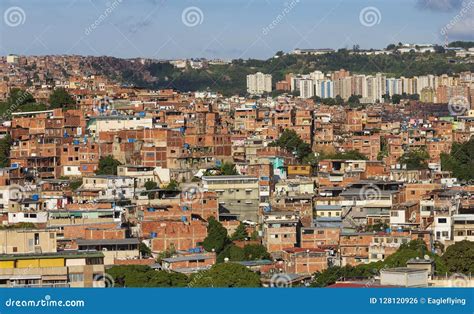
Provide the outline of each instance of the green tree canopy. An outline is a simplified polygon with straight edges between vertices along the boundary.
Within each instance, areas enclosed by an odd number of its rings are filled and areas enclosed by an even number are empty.
[[[445,252],[442,256],[442,259],[446,265],[448,272],[455,273],[464,273],[462,274],[474,273],[474,242],[465,240],[451,245],[447,248]]]
[[[158,185],[155,181],[149,181],[145,182],[144,186],[147,191],[150,190],[156,189]]]
[[[402,98],[402,96],[398,94],[394,94],[393,96],[392,94],[392,103],[395,104],[400,104],[400,102]]]
[[[260,244],[250,244],[244,246],[244,256],[245,260],[256,260],[267,259],[271,259],[271,257],[266,248],[266,247]]]
[[[164,188],[169,191],[173,191],[178,190],[179,186],[179,183],[175,180],[171,179],[173,180],[170,180],[169,184]]]
[[[243,261],[245,260],[245,256],[244,251],[243,249],[233,244],[230,244],[225,247],[217,256],[217,263],[221,263],[225,261],[226,257],[227,258],[231,261]]]
[[[207,236],[202,243],[202,245],[206,251],[210,252],[213,250],[218,254],[231,242],[227,234],[227,230],[223,227],[221,223],[211,216],[208,220],[208,225],[207,229],[208,233]]]
[[[56,88],[51,94],[49,98],[50,107],[53,108],[63,108],[67,106],[68,105],[75,105],[76,102],[73,97],[69,94],[67,90],[63,88]]]
[[[441,166],[443,170],[451,171],[454,177],[464,181],[474,180],[474,137],[467,142],[461,143],[454,142],[452,146],[450,154],[441,153]]]
[[[231,240],[235,241],[236,240],[245,240],[248,236],[248,235],[245,224],[241,223],[240,223],[231,237]]]
[[[308,143],[304,142],[294,130],[289,129],[285,129],[280,136],[278,140],[270,144],[270,146],[277,146],[293,154],[301,161],[308,155],[312,153],[311,147]]]
[[[250,244],[246,245],[242,248],[239,247],[233,244],[229,244],[231,245],[226,246],[223,251],[221,251],[217,257],[217,262],[220,263],[224,262],[227,257],[231,261],[249,261],[267,259],[271,259],[271,257],[266,248],[266,247],[260,244]]]
[[[29,93],[20,89],[16,88],[12,88],[10,92],[10,94],[7,100],[8,104],[11,106],[15,106],[18,108],[26,104],[30,103],[34,103],[35,101],[34,97]]]
[[[256,273],[239,264],[229,262],[227,263],[216,264],[208,270],[195,274],[191,279],[191,283],[193,287],[228,287],[232,288],[243,287],[245,288],[260,287],[260,276]]]
[[[221,165],[220,169],[221,175],[237,175],[239,174],[236,169],[235,164],[229,162],[225,162]]]
[[[410,151],[403,154],[398,160],[399,164],[406,165],[408,171],[409,170],[418,170],[427,169],[428,167],[428,161],[430,157],[429,153],[424,149],[418,149],[414,150],[410,150]]]
[[[109,155],[104,157],[100,157],[99,162],[98,168],[96,172],[97,175],[117,175],[117,167],[122,164],[117,160],[112,157],[112,156]]]
[[[381,268],[405,267],[408,260],[418,257],[422,258],[426,255],[430,256],[435,262],[435,272],[438,274],[445,274],[447,270],[446,265],[440,257],[430,251],[422,240],[413,240],[406,244],[402,244],[396,252],[389,256],[383,261],[359,265],[354,267],[350,266],[340,267],[331,267],[323,271],[314,274],[315,278],[310,286],[317,287],[324,287],[331,284],[344,277],[346,278],[363,277],[372,277],[378,273]]]
[[[140,241],[139,248],[139,252],[140,252],[142,257],[145,258],[150,257],[152,254],[151,250],[145,243],[141,242]]]
[[[157,271],[145,265],[121,265],[119,266],[114,266],[106,271],[114,280],[114,286],[117,287],[186,287],[188,283],[188,276],[178,273],[162,271]]]
[[[8,167],[10,164],[10,158],[9,160],[11,146],[13,142],[11,137],[8,133],[6,136],[1,139],[0,140],[0,167]]]

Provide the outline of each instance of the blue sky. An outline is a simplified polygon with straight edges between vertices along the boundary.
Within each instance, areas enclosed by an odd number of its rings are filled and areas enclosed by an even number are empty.
[[[351,47],[356,43],[362,48],[381,48],[395,42],[424,43],[444,43],[444,37],[439,31],[453,20],[449,30],[449,40],[474,40],[474,0],[438,0],[211,0],[1,0],[0,55],[11,53],[33,55],[59,54],[102,55],[122,57],[146,57],[165,59],[200,57],[213,58],[267,58],[280,50],[287,51],[297,48],[336,48]],[[362,11],[369,14],[360,16]]]

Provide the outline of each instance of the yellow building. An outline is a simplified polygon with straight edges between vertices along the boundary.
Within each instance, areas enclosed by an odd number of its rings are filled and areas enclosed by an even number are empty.
[[[318,205],[315,207],[315,211],[316,217],[323,217],[327,218],[332,217],[341,217],[342,213],[342,209],[340,205]]]
[[[0,256],[0,287],[86,287],[103,286],[105,268],[104,267],[104,255],[100,252],[66,251],[68,252],[36,254],[10,254]]]
[[[56,231],[43,229],[41,230],[9,229],[11,230],[0,230],[0,254],[5,254],[39,253],[57,252]]]
[[[301,176],[310,177],[312,174],[312,167],[309,165],[288,165],[287,173],[289,178],[292,178],[297,176]]]

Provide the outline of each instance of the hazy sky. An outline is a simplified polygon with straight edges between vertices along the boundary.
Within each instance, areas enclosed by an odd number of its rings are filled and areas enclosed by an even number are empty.
[[[474,0],[257,0],[16,0],[1,0],[0,55],[11,53],[33,55],[56,54],[105,55],[121,57],[148,57],[160,59],[170,59],[190,57],[223,58],[267,58],[280,50],[287,51],[297,48],[344,48],[359,44],[361,48],[381,48],[390,43],[404,42],[415,43],[444,43],[441,29],[448,27],[449,40],[474,40]]]

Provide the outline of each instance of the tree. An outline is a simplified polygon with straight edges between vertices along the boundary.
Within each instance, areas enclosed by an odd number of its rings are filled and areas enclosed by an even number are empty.
[[[442,256],[442,259],[446,265],[448,272],[455,273],[464,273],[462,274],[474,273],[474,242],[465,240],[463,241],[454,243],[447,248],[445,252]]]
[[[158,185],[155,181],[148,181],[146,182],[145,182],[144,186],[147,191],[156,189]]]
[[[202,245],[206,251],[211,252],[213,249],[218,255],[230,242],[227,234],[227,230],[223,227],[221,223],[211,216],[208,220],[208,225],[207,229],[208,233],[207,236],[202,243]]]
[[[277,146],[282,148],[291,153],[295,154],[297,158],[301,161],[308,155],[312,153],[311,146],[307,143],[302,140],[294,130],[285,129],[282,133],[277,141],[273,142],[270,146]]]
[[[179,187],[179,183],[175,180],[170,180],[169,184],[164,188],[169,191],[174,191],[178,190]]]
[[[338,105],[342,105],[344,104],[344,100],[340,95],[336,95],[335,100],[336,104]]]
[[[10,149],[13,142],[11,137],[8,133],[7,135],[1,139],[0,140],[0,167],[8,167],[10,164],[10,158],[9,160],[10,154]]]
[[[342,267],[336,266],[334,267],[330,267],[323,271],[315,273],[313,282],[311,283],[311,287],[325,287],[336,282],[337,281],[343,278],[364,277],[369,277],[375,274],[361,267],[356,267],[348,266]]]
[[[227,258],[230,261],[243,261],[245,260],[245,256],[244,251],[243,249],[233,244],[229,244],[231,245],[227,245],[217,256],[217,260],[216,258],[217,263],[222,263],[226,261]]]
[[[117,160],[112,157],[112,156],[109,155],[105,157],[100,157],[99,162],[98,168],[96,172],[97,175],[117,175],[117,167],[122,164]]]
[[[314,153],[311,153],[303,157],[302,163],[304,164],[313,166],[313,167],[318,165],[319,160]]]
[[[50,107],[53,108],[63,108],[67,106],[68,105],[74,105],[76,102],[73,97],[69,94],[67,90],[63,88],[56,88],[51,94],[49,98]]]
[[[412,150],[403,154],[398,160],[399,164],[406,165],[408,171],[409,170],[418,170],[427,169],[428,167],[428,161],[430,157],[429,153],[424,149],[415,149],[417,150]]]
[[[392,94],[392,103],[395,104],[400,104],[400,102],[402,98],[402,96],[398,94],[394,94],[393,96]]]
[[[250,288],[255,287],[260,287],[260,278],[258,274],[248,269],[242,265],[229,262],[227,263],[215,264],[208,270],[195,274],[191,279],[192,285],[196,287],[227,287],[231,288],[240,287]]]
[[[230,162],[225,162],[221,165],[220,170],[221,175],[238,175],[239,173],[237,172],[235,164],[234,164]]]
[[[378,273],[381,268],[405,267],[408,260],[419,257],[422,258],[426,255],[435,260],[435,272],[438,274],[444,274],[447,270],[447,269],[442,259],[438,256],[430,251],[422,240],[413,240],[406,244],[402,244],[396,252],[389,256],[383,261],[372,263],[359,265],[354,267],[350,266],[340,267],[331,267],[323,271],[314,274],[314,279],[311,285],[313,287],[324,287],[334,283],[340,279],[344,278],[365,277],[372,277]]]
[[[154,270],[148,266],[142,265],[122,265],[118,266],[114,266],[106,271],[114,280],[114,286],[117,287],[186,287],[188,283],[188,279],[187,276],[179,273]]]
[[[245,260],[256,260],[267,259],[271,259],[271,257],[266,248],[266,247],[260,244],[248,244],[250,245],[245,245],[243,250],[244,252],[244,256]]]
[[[448,44],[449,47],[460,47],[465,49],[474,48],[474,41],[455,41]]]
[[[451,149],[450,154],[441,153],[441,166],[443,170],[451,171],[454,177],[464,181],[474,180],[474,137],[467,142],[461,143],[454,142]]]
[[[7,100],[8,104],[13,107],[15,107],[15,108],[12,112],[16,111],[16,108],[18,108],[26,104],[33,103],[35,103],[35,100],[33,96],[29,93],[20,89],[16,88],[12,88],[10,92],[10,94]]]
[[[139,245],[139,251],[142,257],[145,258],[150,257],[152,252],[151,253],[151,249],[144,243],[142,241]]]
[[[74,191],[78,189],[82,184],[82,180],[80,179],[78,180],[72,180],[69,182],[69,186],[72,191]]]
[[[351,95],[348,100],[348,103],[351,104],[360,104],[360,97],[357,95]]]
[[[246,231],[246,226],[242,223],[241,222],[232,235],[231,238],[232,241],[239,240],[245,240],[248,236],[247,229]]]

